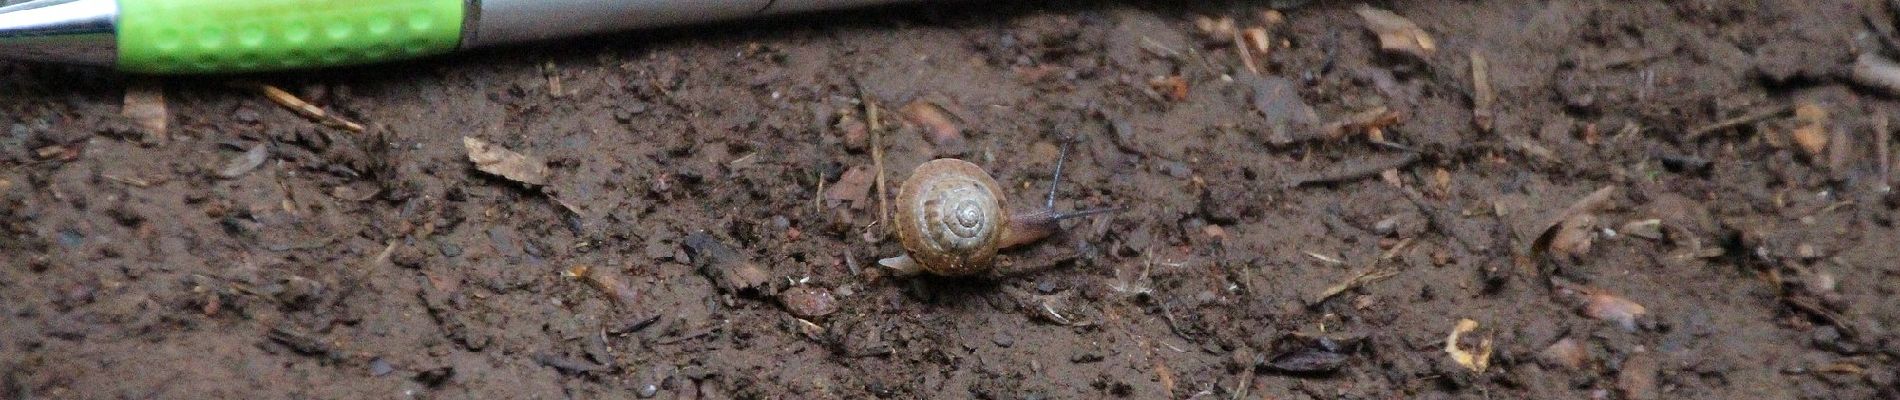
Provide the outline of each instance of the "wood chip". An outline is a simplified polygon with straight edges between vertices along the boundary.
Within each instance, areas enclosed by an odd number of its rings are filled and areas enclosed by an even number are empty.
[[[124,93],[122,115],[133,120],[145,136],[146,143],[163,143],[169,141],[169,117],[162,84],[155,80],[147,79],[137,79],[129,83]]]
[[[1421,60],[1428,60],[1436,50],[1436,44],[1430,35],[1411,21],[1393,12],[1365,5],[1361,5],[1354,10],[1365,22],[1368,29],[1376,35],[1383,50],[1409,55]]]
[[[362,133],[365,129],[362,125],[331,115],[318,106],[309,103],[275,86],[264,84],[257,84],[258,89],[271,101],[308,119],[330,127],[347,130],[356,133]]]
[[[539,186],[547,184],[551,171],[541,159],[521,154],[477,138],[464,136],[463,140],[468,153],[468,158],[480,171],[525,184]]]
[[[1797,126],[1792,130],[1791,134],[1794,141],[1811,156],[1818,157],[1825,151],[1832,135],[1828,126],[1829,114],[1825,109],[1813,103],[1804,101],[1795,106],[1795,122]]]
[[[1445,344],[1445,352],[1458,364],[1476,373],[1483,373],[1488,367],[1493,350],[1493,341],[1489,338],[1482,339],[1473,350],[1467,351],[1460,346],[1460,340],[1462,336],[1476,330],[1479,326],[1478,322],[1468,319],[1460,319],[1449,334]]]
[[[1492,132],[1495,120],[1494,106],[1496,101],[1496,92],[1490,81],[1488,60],[1480,51],[1473,49],[1469,54],[1473,84],[1473,124],[1482,132]]]
[[[593,267],[586,265],[575,265],[567,269],[566,274],[572,277],[576,277],[584,280],[592,287],[600,291],[608,297],[612,302],[621,307],[631,307],[638,301],[638,293],[623,275],[610,269]]]

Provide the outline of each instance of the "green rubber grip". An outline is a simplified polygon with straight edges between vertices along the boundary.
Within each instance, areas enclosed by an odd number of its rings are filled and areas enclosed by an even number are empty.
[[[464,13],[464,0],[119,0],[117,67],[125,71],[156,74],[207,74],[264,71],[343,66],[420,57],[453,51],[460,43]]]

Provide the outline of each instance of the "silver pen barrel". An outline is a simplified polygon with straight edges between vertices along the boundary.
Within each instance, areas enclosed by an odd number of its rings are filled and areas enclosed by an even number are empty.
[[[116,58],[115,25],[118,9],[117,0],[42,0],[0,7],[0,37],[0,58],[35,60],[90,65],[110,65]]]
[[[536,41],[558,38],[700,22],[737,19],[766,15],[895,3],[906,0],[470,0],[468,20],[464,25],[462,47],[467,48]]]

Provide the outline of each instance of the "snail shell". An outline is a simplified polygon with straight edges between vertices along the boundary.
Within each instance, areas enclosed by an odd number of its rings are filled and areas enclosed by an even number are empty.
[[[902,246],[914,262],[925,271],[941,276],[962,276],[976,274],[987,270],[1001,247],[1010,222],[1010,215],[1005,211],[1001,188],[992,177],[975,164],[962,160],[945,158],[930,161],[916,167],[898,190],[896,230]]]

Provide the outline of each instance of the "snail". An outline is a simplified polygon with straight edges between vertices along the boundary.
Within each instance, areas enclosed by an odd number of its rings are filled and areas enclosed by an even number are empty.
[[[1052,181],[1049,197],[1044,209],[1038,211],[1010,213],[1000,185],[978,165],[960,159],[940,158],[920,164],[900,186],[897,196],[895,230],[906,255],[882,259],[878,263],[894,270],[899,275],[911,275],[923,272],[943,276],[967,276],[988,272],[1000,250],[1034,242],[1058,232],[1062,220],[1114,211],[1110,208],[1071,212],[1059,212],[1054,209],[1056,183]],[[1057,163],[1052,180],[1059,180],[1066,149]]]

